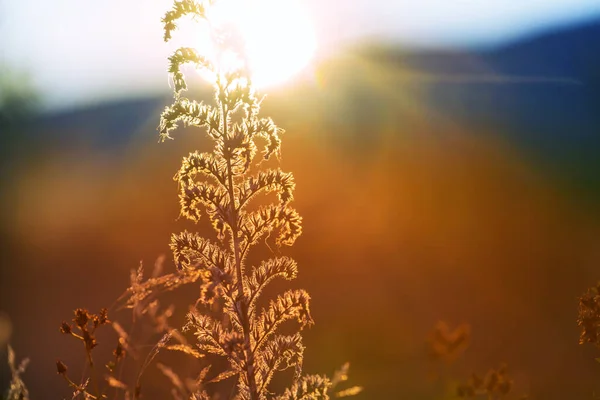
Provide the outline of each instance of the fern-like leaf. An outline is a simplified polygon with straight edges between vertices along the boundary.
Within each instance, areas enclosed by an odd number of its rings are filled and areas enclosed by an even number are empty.
[[[172,235],[170,247],[173,253],[175,262],[179,270],[195,268],[202,266],[209,269],[215,268],[226,273],[230,273],[233,256],[215,244],[195,233],[185,231],[181,233]]]
[[[266,344],[263,350],[258,354],[257,359],[258,363],[259,392],[265,392],[269,384],[272,379],[275,372],[282,371],[295,366],[295,380],[300,378],[302,366],[304,349],[301,335],[297,333],[291,336],[286,336],[280,335],[276,336]]]
[[[276,300],[270,302],[269,307],[261,313],[261,314],[252,325],[252,332],[255,342],[254,351],[259,351],[265,344],[267,339],[274,334],[278,326],[287,320],[296,319],[300,325],[301,328],[312,325],[313,321],[310,315],[309,305],[310,297],[306,291],[302,290],[289,290],[276,298]]]
[[[214,70],[212,63],[204,57],[199,55],[194,48],[181,47],[174,52],[169,58],[169,68],[168,70],[173,80],[175,92],[175,96],[178,96],[182,91],[187,90],[187,86],[181,67],[186,64],[193,64],[198,69],[204,69],[210,71]]]
[[[288,257],[277,257],[279,258],[270,259],[262,262],[258,268],[254,267],[252,273],[249,278],[246,278],[246,287],[248,288],[250,297],[249,306],[249,314],[251,318],[254,313],[256,302],[262,291],[270,281],[277,277],[280,277],[287,280],[292,280],[296,278],[298,271],[297,263],[292,259]]]
[[[224,220],[229,206],[229,201],[227,198],[227,192],[221,187],[217,187],[213,185],[205,183],[201,184],[192,183],[180,189],[180,203],[181,215],[195,222],[199,222],[201,215],[201,209],[197,206],[201,204],[205,207],[208,214],[214,222],[214,216],[217,215],[219,219]]]
[[[276,238],[276,244],[279,246],[284,245],[291,246],[300,235],[302,231],[301,223],[302,219],[295,209],[288,206],[283,208],[273,205],[269,205],[258,210],[247,214],[243,216],[243,223],[240,230],[248,244],[248,246],[254,244],[264,235],[278,228],[279,232]]]
[[[257,150],[256,146],[249,136],[244,125],[237,124],[233,124],[227,135],[223,140],[218,142],[215,150],[216,154],[229,161],[231,166],[231,171],[234,176],[243,174],[248,170]]]
[[[275,398],[275,400],[328,400],[329,398],[327,393],[331,385],[331,383],[327,377],[318,375],[309,375],[303,377],[297,382],[293,384],[291,388],[286,389],[284,394]]]
[[[171,39],[173,29],[174,31],[177,27],[176,21],[186,15],[191,15],[202,18],[206,18],[206,2],[200,2],[193,0],[180,0],[175,2],[171,10],[168,11],[162,19],[162,22],[164,26],[164,34],[163,38],[165,42]],[[213,1],[208,1],[209,6]]]
[[[174,179],[183,185],[187,186],[193,182],[197,174],[214,179],[226,189],[226,166],[222,159],[216,159],[213,154],[207,153],[199,153],[196,151],[183,158],[182,165]]]
[[[220,343],[221,339],[226,333],[219,323],[208,316],[193,312],[189,312],[187,316],[188,321],[184,328],[184,331],[193,330],[198,342],[197,344],[200,350],[212,354],[227,356],[227,353]]]
[[[220,137],[220,125],[221,121],[219,112],[208,105],[187,99],[179,97],[171,106],[167,106],[161,115],[159,130],[159,137],[161,142],[172,138],[168,133],[177,128],[178,121],[182,121],[185,126],[206,127],[208,135],[215,141]]]
[[[293,192],[295,188],[295,183],[292,174],[283,172],[279,169],[274,170],[269,170],[261,171],[254,177],[248,177],[245,181],[240,194],[240,204],[244,205],[254,196],[263,191],[267,193],[274,191],[277,191],[279,201],[282,206],[287,205],[293,198]]]
[[[272,154],[279,154],[280,151],[281,141],[280,135],[285,131],[276,125],[271,118],[263,118],[253,121],[253,122],[249,130],[251,135],[261,137],[267,141],[267,144],[263,152],[263,157],[268,160]]]

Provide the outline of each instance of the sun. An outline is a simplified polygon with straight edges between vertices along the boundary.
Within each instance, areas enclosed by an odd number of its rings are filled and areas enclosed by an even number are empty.
[[[213,48],[212,57],[222,69],[237,67],[245,64],[249,71],[254,85],[260,88],[271,87],[286,82],[303,70],[310,62],[316,51],[316,36],[309,16],[299,0],[219,0],[208,10],[208,19],[211,23],[212,27],[227,33],[225,50],[219,52]],[[205,41],[203,47],[209,46]]]

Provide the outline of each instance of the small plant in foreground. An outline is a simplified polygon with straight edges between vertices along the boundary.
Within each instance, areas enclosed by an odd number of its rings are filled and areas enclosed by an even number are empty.
[[[513,388],[513,381],[509,376],[507,372],[507,366],[503,364],[498,368],[491,368],[482,378],[480,375],[473,373],[468,380],[452,385],[454,393],[453,397],[472,399],[485,398],[492,400],[504,398],[510,394]],[[464,353],[468,346],[471,339],[471,327],[467,324],[462,324],[451,330],[446,322],[440,321],[436,325],[429,337],[428,342],[429,357],[432,361],[449,363],[453,362]],[[525,400],[529,396],[521,396],[519,400]]]
[[[594,286],[588,288],[585,293],[578,298],[578,312],[577,323],[581,330],[579,344],[592,343],[598,348],[600,348],[600,281]],[[600,358],[596,358],[596,361],[600,362]]]
[[[58,375],[62,376],[67,383],[74,391],[74,397],[81,394],[84,398],[97,399],[102,397],[98,381],[97,372],[97,368],[91,351],[99,344],[96,338],[96,332],[99,327],[109,324],[108,313],[107,309],[103,309],[97,314],[93,314],[84,309],[81,308],[74,310],[73,325],[63,320],[59,330],[62,334],[70,336],[82,343],[86,357],[86,365],[89,369],[90,373],[90,377],[78,384],[69,377],[67,366],[60,360],[56,360],[56,370]],[[115,351],[115,361],[110,363],[107,367],[109,372],[107,380],[114,379],[114,366],[122,359],[124,355],[122,347],[119,342]],[[92,395],[88,390],[88,385],[91,383],[94,388],[96,395]]]
[[[7,347],[8,353],[8,363],[11,374],[11,380],[7,392],[3,398],[7,400],[29,400],[29,393],[27,388],[20,375],[25,371],[30,359],[23,359],[18,366],[15,364],[16,358],[14,351],[10,345]]]
[[[485,396],[490,400],[503,397],[509,394],[513,385],[513,381],[508,377],[506,365],[502,365],[497,369],[490,369],[483,378],[473,373],[470,379],[465,383],[459,384],[457,388],[457,395],[462,398],[474,398],[478,396]]]
[[[578,317],[577,321],[578,325],[581,329],[579,344],[592,343],[600,347],[600,282],[595,286],[590,288],[579,298],[578,313]]]
[[[229,398],[256,400],[328,399],[330,395],[343,397],[357,394],[361,390],[358,386],[333,393],[334,387],[347,379],[348,363],[330,379],[323,375],[305,375],[302,369],[304,350],[300,330],[313,324],[309,306],[310,295],[304,290],[290,290],[272,299],[264,309],[259,306],[259,296],[274,278],[293,280],[298,274],[298,264],[289,257],[277,255],[254,266],[248,264],[248,253],[262,239],[273,237],[277,247],[292,246],[301,233],[301,217],[290,205],[295,187],[293,175],[278,168],[268,168],[265,163],[279,156],[282,131],[269,117],[259,117],[260,103],[245,68],[225,69],[215,60],[211,60],[191,48],[179,48],[169,59],[169,72],[174,82],[175,100],[160,116],[160,141],[171,139],[170,133],[181,121],[187,126],[203,128],[214,145],[212,152],[192,152],[186,157],[174,178],[179,185],[180,215],[197,223],[203,215],[209,219],[216,234],[216,240],[210,240],[196,233],[186,231],[172,235],[170,246],[177,269],[175,273],[143,279],[141,268],[132,274],[131,286],[120,300],[137,315],[149,315],[158,327],[156,332],[166,332],[147,357],[133,386],[126,385],[113,374],[118,358],[109,366],[108,387],[123,389],[125,398],[141,398],[140,376],[161,349],[180,351],[197,359],[216,356],[225,360],[225,368],[217,375],[208,380],[208,366],[201,370],[193,384],[188,385],[168,366],[161,364],[156,366],[173,382],[173,398],[196,400],[211,398],[210,384],[233,378]],[[170,313],[158,317],[156,295],[192,283],[200,284],[200,296],[190,308],[183,331],[194,333],[196,344],[191,346],[184,336],[165,322]],[[109,322],[105,310],[97,316],[76,309],[74,321],[81,334],[74,333],[72,326],[64,322],[61,331],[84,342],[91,374],[94,363],[90,353],[97,343],[94,336],[96,327]],[[214,105],[194,101],[182,96],[187,87],[182,67],[190,64],[214,77]],[[207,11],[215,1],[180,0],[163,18],[165,42],[169,40],[180,18],[187,16],[209,23]],[[105,390],[97,387],[93,395],[87,389],[87,381],[77,385],[67,377],[67,367],[59,360],[56,370],[80,396],[93,399],[106,398]],[[277,395],[270,386],[276,372],[293,369],[292,384]],[[119,335],[122,352],[136,353],[130,337],[118,324],[113,324]],[[221,52],[241,50],[231,47],[222,39],[228,32],[215,32],[214,39]],[[280,324],[295,319],[299,328],[292,334],[279,334]],[[268,205],[264,195],[275,193],[277,201]]]

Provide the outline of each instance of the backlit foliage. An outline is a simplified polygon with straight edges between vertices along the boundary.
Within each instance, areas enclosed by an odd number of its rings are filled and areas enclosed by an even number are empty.
[[[202,218],[209,218],[217,239],[213,241],[187,231],[172,236],[170,245],[179,274],[186,277],[199,275],[202,289],[197,307],[188,314],[188,323],[183,330],[194,332],[200,352],[222,356],[228,361],[228,369],[222,379],[236,377],[237,399],[328,399],[333,382],[324,376],[301,374],[304,351],[300,330],[313,324],[309,306],[310,297],[305,290],[289,290],[271,300],[265,308],[259,310],[257,302],[266,285],[276,277],[291,280],[297,276],[298,266],[290,257],[279,256],[266,260],[255,266],[248,265],[247,260],[250,249],[265,237],[273,237],[277,246],[291,246],[302,232],[300,215],[291,206],[295,184],[293,174],[263,166],[263,161],[280,155],[282,131],[269,117],[259,117],[260,101],[244,69],[224,71],[192,48],[179,48],[169,59],[169,69],[174,85],[174,103],[163,111],[159,128],[161,141],[171,138],[171,133],[179,124],[203,128],[214,145],[212,152],[192,152],[184,159],[175,179],[179,185],[180,215],[196,223]],[[182,67],[186,63],[215,75],[213,104],[199,103],[184,96],[187,87]],[[169,41],[180,17],[191,14],[198,19],[206,19],[206,10],[213,4],[178,0],[163,19],[165,40]],[[292,368],[294,372],[292,385],[279,396],[272,393],[269,386],[275,373]],[[278,327],[287,320],[296,320],[299,331],[290,335],[278,334]],[[271,193],[276,194],[276,202],[250,208],[253,199]],[[225,318],[211,315],[216,303],[220,308]],[[354,394],[360,391],[355,388],[345,393]]]
[[[305,349],[300,332],[313,324],[309,306],[310,296],[304,289],[287,290],[274,298],[259,300],[266,286],[277,277],[289,282],[298,275],[298,265],[292,258],[280,254],[283,247],[293,245],[302,232],[302,219],[292,205],[295,184],[293,174],[266,165],[267,160],[279,159],[282,131],[271,118],[259,116],[260,101],[244,68],[237,70],[224,70],[192,48],[178,48],[169,59],[168,71],[174,86],[174,102],[162,112],[159,127],[160,142],[172,138],[170,133],[180,125],[202,128],[212,142],[212,150],[204,152],[194,151],[184,158],[174,178],[177,183],[181,217],[197,222],[206,218],[214,230],[215,238],[207,238],[188,230],[171,235],[170,247],[177,272],[161,275],[162,263],[157,263],[153,274],[145,279],[142,266],[131,272],[131,285],[116,304],[132,309],[134,321],[144,318],[152,323],[152,333],[162,337],[144,357],[142,349],[148,346],[136,342],[132,335],[118,323],[109,321],[107,309],[93,315],[84,309],[76,309],[73,325],[63,321],[59,331],[82,342],[87,359],[88,378],[77,383],[71,379],[66,364],[57,360],[56,370],[74,391],[73,398],[96,399],[106,398],[109,392],[121,393],[126,400],[142,398],[141,376],[160,352],[178,352],[199,361],[204,367],[194,379],[182,379],[171,366],[156,362],[156,366],[172,385],[171,395],[174,399],[205,400],[218,397],[221,393],[211,388],[212,384],[223,381],[232,382],[228,397],[243,400],[279,399],[283,400],[322,399],[351,396],[360,393],[361,387],[333,390],[346,380],[349,366],[345,364],[331,379],[323,375],[305,375],[302,368]],[[201,293],[186,315],[187,322],[181,330],[169,326],[174,307],[162,308],[157,298],[161,294],[191,284],[198,285]],[[214,1],[179,0],[163,19],[165,41],[169,41],[181,17],[191,16],[199,22],[207,22],[207,11]],[[100,382],[92,353],[97,346],[96,328],[110,323],[119,337],[104,382]],[[209,104],[186,98],[187,85],[182,67],[188,63],[214,77],[214,102]],[[121,380],[123,360],[127,355],[140,365],[135,383],[127,384]],[[255,265],[248,263],[249,252],[254,246],[265,243],[273,256]],[[290,386],[278,392],[270,386],[276,373],[292,370]],[[217,47],[224,51],[236,51],[220,41],[228,32],[214,32]],[[207,363],[220,357],[225,361],[223,370],[216,372]],[[295,322],[295,329],[282,334],[279,327],[288,321]],[[278,247],[277,255],[268,244],[269,240]]]

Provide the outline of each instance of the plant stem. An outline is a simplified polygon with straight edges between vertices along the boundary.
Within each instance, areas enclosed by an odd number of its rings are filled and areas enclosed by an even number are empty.
[[[238,232],[238,211],[236,208],[232,166],[230,158],[227,158],[228,190],[230,201],[230,226],[232,230],[232,236],[234,248],[235,263],[235,267],[237,278],[238,292],[238,296],[241,300],[241,304],[237,304],[237,307],[244,337],[245,369],[251,400],[259,400],[254,367],[254,355],[251,348],[250,334],[251,335],[248,315],[247,300],[244,293],[242,265]],[[224,103],[221,103],[221,112],[223,120],[223,133],[225,139],[228,134],[228,119],[229,111]]]
[[[90,368],[90,378],[94,387],[94,389],[96,393],[96,398],[100,399],[101,395],[101,394],[99,386],[95,367],[90,350],[86,349],[87,356]]]

